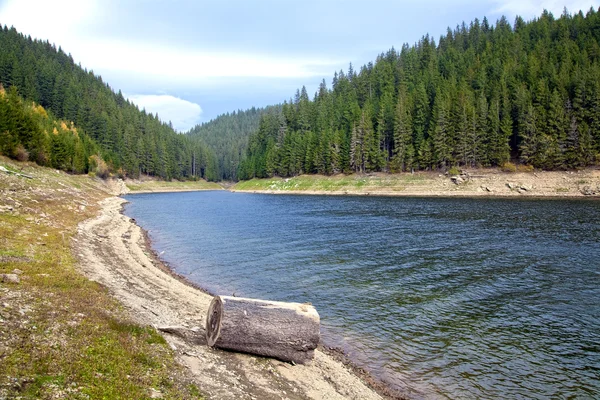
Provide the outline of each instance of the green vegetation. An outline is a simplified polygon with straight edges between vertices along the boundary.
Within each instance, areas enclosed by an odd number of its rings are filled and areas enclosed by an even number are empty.
[[[203,178],[214,181],[218,178],[216,156],[199,140],[192,141],[185,135],[178,135],[169,124],[163,122],[156,116],[139,110],[135,105],[124,98],[121,92],[115,93],[100,77],[76,64],[72,57],[48,42],[34,40],[19,33],[14,28],[0,27],[0,83],[8,92],[0,102],[0,153],[12,158],[22,160],[28,159],[45,166],[50,166],[72,172],[86,172],[100,166],[100,176],[112,173],[135,178],[145,174],[166,179]]]
[[[323,81],[312,101],[304,87],[296,93],[295,98],[284,104],[280,115],[266,114],[262,116],[258,131],[250,138],[246,157],[240,165],[238,179],[295,176],[301,174],[323,174],[406,171],[439,169],[446,170],[451,167],[510,166],[509,162],[544,169],[565,169],[586,167],[600,162],[600,29],[600,14],[592,8],[587,14],[570,15],[565,11],[558,19],[546,11],[537,19],[527,23],[517,16],[513,26],[503,17],[493,26],[484,18],[448,31],[437,42],[426,34],[415,46],[404,45],[400,51],[392,49],[356,72],[352,66],[334,75],[332,90]]]
[[[8,169],[35,177],[31,179],[0,172],[0,190],[3,200],[0,209],[0,275],[18,270],[20,283],[0,283],[0,398],[47,399],[53,398],[132,399],[150,398],[152,390],[157,390],[166,398],[180,399],[201,398],[198,389],[183,378],[183,369],[176,362],[172,351],[161,336],[152,328],[138,325],[130,321],[121,307],[102,286],[83,277],[75,268],[76,261],[71,252],[71,238],[76,233],[78,222],[96,215],[99,200],[109,195],[101,181],[84,175],[73,176],[29,163],[16,164],[0,156],[0,165]]]
[[[257,131],[261,116],[266,113],[271,113],[276,114],[281,112],[281,106],[271,106],[264,108],[254,108],[244,111],[239,110],[222,115],[211,121],[194,127],[186,134],[195,140],[199,140],[207,145],[218,157],[218,178],[224,180],[237,180],[237,174],[240,162],[245,153],[248,146],[248,140],[251,134]]]

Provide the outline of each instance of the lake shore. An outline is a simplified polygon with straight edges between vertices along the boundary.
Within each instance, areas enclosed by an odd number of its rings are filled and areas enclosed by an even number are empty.
[[[212,190],[222,190],[222,188],[219,184],[202,180],[194,181],[161,181],[157,179],[149,177],[145,177],[142,179],[125,179],[125,193],[137,194],[156,193],[181,192]]]
[[[593,198],[600,199],[600,169],[588,169],[580,171],[540,171],[507,173],[497,169],[464,170],[462,174],[453,176],[436,172],[422,172],[394,174],[386,174],[382,173],[326,176],[314,175],[305,175],[289,178],[278,178],[256,179],[238,183],[229,190],[235,192],[245,192],[271,194],[338,195],[349,195],[415,197],[470,197],[561,198]]]
[[[211,296],[195,287],[168,269],[152,251],[142,229],[120,212],[126,200],[110,196],[102,202],[100,215],[79,225],[75,249],[82,271],[87,277],[105,286],[124,306],[138,323],[155,326],[164,336],[176,353],[176,359],[190,371],[198,388],[210,398],[229,399],[249,398],[336,399],[378,399],[383,398],[356,375],[356,371],[345,365],[342,358],[329,355],[323,350],[317,350],[313,361],[307,365],[292,365],[274,360],[248,355],[217,350],[206,346],[204,323]],[[379,391],[389,398],[399,398],[379,383]],[[377,386],[376,381],[370,381],[371,386]],[[369,379],[365,373],[362,378]]]

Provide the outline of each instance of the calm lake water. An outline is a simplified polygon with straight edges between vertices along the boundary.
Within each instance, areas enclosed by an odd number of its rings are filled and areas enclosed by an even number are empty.
[[[298,302],[311,302],[321,315],[324,343],[345,349],[356,363],[364,366],[380,378],[415,398],[600,398],[600,205],[599,201],[405,198],[269,195],[214,192],[127,195],[126,213],[149,231],[156,251],[177,271],[213,293]]]

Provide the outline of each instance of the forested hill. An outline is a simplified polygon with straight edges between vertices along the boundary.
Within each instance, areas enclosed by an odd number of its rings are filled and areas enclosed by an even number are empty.
[[[192,141],[184,135],[177,134],[170,125],[162,122],[157,116],[141,111],[119,92],[115,93],[100,77],[76,64],[70,55],[46,41],[34,40],[19,33],[15,29],[0,25],[0,84],[9,92],[3,95],[4,105],[0,108],[2,127],[0,138],[0,151],[9,157],[28,158],[39,163],[75,172],[87,172],[90,168],[90,157],[105,161],[110,172],[136,177],[142,174],[154,175],[165,179],[201,177],[213,180],[217,178],[216,157],[201,141]],[[53,129],[52,124],[63,125],[69,129]],[[44,118],[34,117],[41,114],[45,114]],[[27,125],[36,129],[23,128]],[[31,106],[30,102],[38,103]]]
[[[281,112],[281,105],[277,105],[264,108],[252,108],[244,111],[240,110],[221,115],[211,121],[196,126],[187,133],[191,138],[199,139],[203,142],[217,155],[219,176],[222,180],[237,180],[237,174],[240,161],[245,155],[250,135],[258,130],[260,119],[263,114],[268,113],[276,114]]]
[[[324,81],[312,101],[304,88],[297,92],[294,101],[284,104],[281,116],[266,115],[262,117],[259,129],[250,139],[247,156],[240,168],[239,179],[277,175],[288,176],[304,173],[332,174],[339,172],[399,171],[417,169],[443,169],[452,166],[500,166],[511,161],[546,169],[577,168],[599,163],[600,157],[600,14],[592,8],[587,14],[570,15],[566,11],[557,19],[549,11],[528,23],[518,16],[512,25],[503,17],[493,26],[485,18],[450,30],[437,41],[427,35],[413,46],[404,45],[399,52],[393,49],[356,71],[351,67],[334,75],[332,89],[327,88]]]

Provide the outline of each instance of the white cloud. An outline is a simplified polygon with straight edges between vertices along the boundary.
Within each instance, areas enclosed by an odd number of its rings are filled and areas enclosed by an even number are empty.
[[[106,10],[98,0],[9,0],[0,6],[0,23],[15,27],[19,31],[38,39],[47,40],[60,46],[84,67],[101,74],[105,72],[132,72],[153,78],[159,77],[177,81],[204,80],[219,77],[268,77],[273,78],[326,76],[330,75],[333,65],[340,65],[339,61],[333,60],[296,58],[241,52],[236,50],[216,51],[206,51],[201,48],[187,48],[136,40],[129,37],[122,37],[115,39],[97,33],[102,31],[103,21],[109,17]]]
[[[92,42],[79,43],[72,52],[86,66],[94,66],[94,70],[105,70],[129,72],[136,72],[157,77],[168,77],[174,80],[201,80],[220,77],[267,77],[274,78],[297,77],[306,77],[328,75],[331,71],[331,66],[340,62],[329,60],[316,60],[297,58],[279,58],[263,54],[248,54],[229,51],[225,52],[206,51],[195,49],[168,47],[139,42],[138,43],[109,40],[96,40]]]
[[[78,30],[84,30],[94,23],[102,13],[101,4],[96,0],[55,0],[51,1],[43,0],[16,0],[4,2],[0,7],[0,22],[5,25],[14,26],[18,31],[36,38],[53,42],[64,47],[69,42],[74,32]]]
[[[186,100],[169,95],[164,94],[156,95],[151,95],[135,94],[126,96],[128,99],[146,111],[153,114],[157,113],[160,119],[165,122],[171,121],[175,129],[180,132],[185,132],[200,122],[202,111],[200,105]]]
[[[540,16],[544,9],[549,10],[556,18],[562,14],[565,6],[571,14],[578,13],[581,9],[585,14],[593,5],[596,9],[598,6],[597,2],[586,0],[574,0],[570,1],[560,0],[494,0],[498,7],[492,11],[495,14],[500,14],[519,15],[525,19],[528,19]]]

